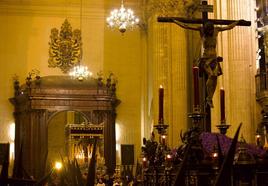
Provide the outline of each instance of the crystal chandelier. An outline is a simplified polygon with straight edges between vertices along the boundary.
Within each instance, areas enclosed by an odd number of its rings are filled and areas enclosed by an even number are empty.
[[[127,28],[132,28],[139,23],[139,19],[135,16],[133,10],[129,9],[127,9],[124,7],[123,0],[121,2],[121,6],[119,10],[117,9],[112,10],[109,17],[108,16],[106,20],[108,25],[112,28],[118,28],[121,33],[123,33],[125,32]]]
[[[82,58],[83,52],[82,54],[82,50],[81,48],[81,53],[78,65],[73,68],[69,73],[69,74],[71,77],[80,81],[82,81],[87,78],[89,77],[87,76],[92,76],[92,72],[89,71],[87,66],[85,66],[81,65]],[[82,34],[82,0],[80,2],[80,30]]]
[[[92,76],[92,72],[88,71],[88,67],[86,66],[80,65],[79,63],[79,65],[74,67],[69,73],[70,76],[80,81],[82,81],[87,78],[89,77],[87,76]]]

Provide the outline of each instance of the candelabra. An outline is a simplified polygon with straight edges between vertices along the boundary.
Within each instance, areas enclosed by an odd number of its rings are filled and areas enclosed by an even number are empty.
[[[143,179],[144,185],[162,185],[171,186],[173,181],[174,181],[175,175],[174,171],[177,169],[174,166],[174,158],[168,145],[167,140],[167,130],[169,125],[164,123],[163,108],[164,104],[164,90],[163,86],[160,86],[159,91],[159,114],[158,123],[153,127],[156,129],[159,136],[159,143],[154,140],[154,134],[153,132],[150,140],[144,139],[142,150],[143,152],[143,157],[142,161],[143,167]]]

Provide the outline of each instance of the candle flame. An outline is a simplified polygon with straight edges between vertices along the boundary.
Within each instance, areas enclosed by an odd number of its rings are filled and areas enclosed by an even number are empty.
[[[162,84],[161,86],[160,84],[160,88],[163,88]]]
[[[172,155],[168,154],[167,153],[167,158],[170,159],[172,158]]]
[[[55,162],[55,169],[60,170],[62,167],[62,163],[60,162]]]
[[[218,157],[218,153],[214,152],[212,156],[214,157],[212,158],[217,158]]]

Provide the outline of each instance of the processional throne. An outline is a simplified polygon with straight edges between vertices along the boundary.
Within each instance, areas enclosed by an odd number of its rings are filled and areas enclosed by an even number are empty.
[[[103,147],[103,135],[104,125],[103,123],[99,124],[84,123],[80,124],[70,124],[66,125],[65,131],[66,147],[67,156],[71,159],[76,159],[80,167],[87,168],[90,160],[92,156],[94,141],[96,139],[98,140],[97,147],[97,168],[101,166],[104,167],[105,162],[104,158]]]

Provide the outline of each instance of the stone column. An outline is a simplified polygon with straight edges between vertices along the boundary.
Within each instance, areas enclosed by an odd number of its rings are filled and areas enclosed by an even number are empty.
[[[169,125],[168,132],[168,136],[169,146],[173,147],[178,145],[179,141],[179,134],[181,130],[186,131],[188,127],[188,119],[187,114],[189,111],[190,100],[191,94],[189,86],[191,85],[189,74],[189,69],[191,72],[192,60],[186,59],[190,56],[193,56],[196,48],[188,43],[194,41],[194,35],[172,23],[157,23],[157,17],[159,12],[155,11],[150,16],[148,20],[148,77],[151,77],[148,82],[149,89],[147,94],[149,98],[150,113],[152,119],[150,123],[147,123],[147,132],[152,130],[153,125],[157,124],[158,118],[158,89],[161,84],[164,88],[164,123]],[[164,6],[159,2],[161,13],[165,12],[167,14],[172,12],[172,10],[167,8],[169,6]],[[185,15],[176,11],[176,16],[185,17]],[[176,10],[184,9],[179,3]],[[158,5],[156,2],[154,8]]]
[[[243,19],[252,21],[252,27],[236,27],[230,31],[226,31],[217,39],[221,41],[219,44],[220,53],[223,57],[224,61],[222,64],[223,72],[218,89],[223,86],[226,91],[226,115],[227,123],[232,125],[227,134],[232,136],[241,122],[243,123],[241,131],[247,142],[254,142],[255,120],[256,111],[255,90],[255,78],[254,78],[256,69],[255,64],[255,49],[256,43],[254,39],[255,37],[255,29],[253,12],[255,5],[253,0],[234,0],[230,1],[226,0],[217,0],[217,19],[227,19],[236,20]],[[213,120],[213,124],[215,127],[215,123],[219,123],[219,120]],[[217,99],[218,93],[214,99]],[[219,112],[213,113],[219,115]]]

